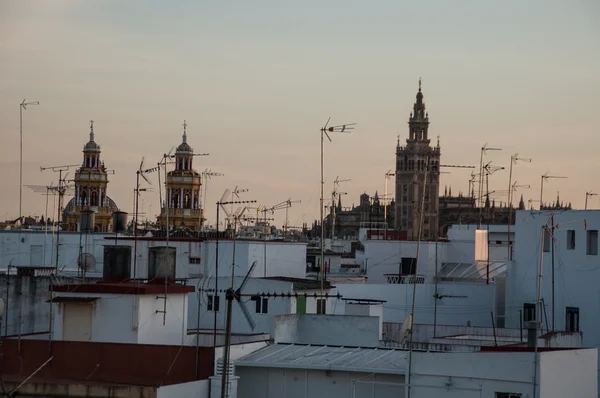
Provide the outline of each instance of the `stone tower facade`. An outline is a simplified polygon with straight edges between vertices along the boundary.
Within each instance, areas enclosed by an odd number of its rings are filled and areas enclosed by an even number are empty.
[[[119,210],[112,199],[107,195],[108,173],[104,164],[100,159],[101,152],[100,147],[95,141],[93,125],[94,121],[90,121],[90,140],[84,145],[83,152],[83,162],[80,168],[75,172],[74,181],[74,196],[65,208],[63,216],[65,230],[70,231],[80,231],[81,215],[81,211],[90,211],[94,213],[93,217],[94,231],[99,232],[112,232],[112,213]]]
[[[421,90],[421,83],[419,79],[419,88],[414,106],[408,122],[409,128],[409,136],[405,146],[401,146],[399,138],[396,150],[396,192],[395,229],[407,231],[409,239],[418,239],[419,223],[423,191],[423,185],[425,182],[425,193],[421,239],[435,239],[438,233],[439,207],[439,185],[440,149],[439,142],[432,148],[428,134],[429,120],[423,100],[423,94]]]
[[[200,230],[204,221],[203,214],[201,207],[201,175],[192,168],[194,155],[193,150],[187,142],[187,125],[184,121],[183,125],[184,129],[182,142],[177,148],[175,154],[175,169],[169,172],[166,179],[167,193],[167,201],[163,204],[158,221],[161,228],[167,227],[167,210],[168,212],[168,224],[170,229],[174,229],[182,227],[194,230]]]

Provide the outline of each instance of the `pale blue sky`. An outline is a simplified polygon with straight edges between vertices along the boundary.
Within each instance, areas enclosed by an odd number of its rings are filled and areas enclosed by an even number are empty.
[[[56,176],[39,170],[40,165],[80,163],[82,145],[88,140],[88,119],[96,120],[96,136],[108,168],[117,170],[109,185],[109,194],[126,212],[131,210],[136,167],[144,154],[149,163],[181,141],[181,124],[188,119],[189,142],[196,151],[212,154],[195,160],[198,171],[208,168],[227,174],[209,181],[208,201],[214,204],[225,188],[237,185],[251,190],[243,197],[271,205],[289,198],[303,200],[290,211],[290,224],[298,225],[318,215],[319,179],[319,128],[331,115],[333,123],[358,122],[355,134],[333,137],[334,142],[326,144],[326,191],[336,176],[353,180],[344,186],[346,204],[357,203],[361,192],[383,191],[385,171],[393,168],[397,135],[406,140],[408,120],[420,76],[431,122],[430,136],[440,136],[443,164],[479,164],[479,149],[484,143],[505,148],[488,156],[497,164],[508,166],[511,152],[533,158],[533,163],[520,165],[514,172],[519,184],[532,184],[524,198],[539,199],[540,176],[546,172],[570,177],[547,182],[544,198],[560,197],[582,208],[586,190],[600,191],[598,150],[600,146],[600,3],[594,0],[567,1],[301,1],[212,2],[196,1],[0,1],[0,99],[1,165],[0,218],[18,216],[18,105],[23,98],[42,102],[26,111],[24,130],[24,184],[49,184]],[[451,185],[454,193],[467,190],[470,171],[455,170],[442,176],[442,186]],[[43,196],[24,190],[24,213],[43,214],[45,202]],[[508,171],[496,173],[490,180],[491,189],[507,190]],[[144,196],[145,211],[158,212],[157,192]],[[213,204],[207,209],[210,220],[215,216]],[[600,209],[597,196],[589,204]]]

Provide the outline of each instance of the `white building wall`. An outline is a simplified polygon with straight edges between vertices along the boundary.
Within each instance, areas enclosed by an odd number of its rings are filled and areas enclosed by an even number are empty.
[[[437,301],[437,323],[449,325],[467,325],[467,321],[473,326],[491,326],[490,311],[495,311],[494,284],[450,283],[439,283],[438,288],[438,295],[465,296],[467,298],[454,298],[448,297]],[[411,311],[413,288],[413,284],[339,284],[335,286],[344,299],[374,299],[387,301],[383,304],[383,322],[402,322]],[[434,317],[434,299],[435,285],[431,284],[416,285],[415,318],[414,323],[433,323]],[[334,314],[345,314],[345,304],[344,300],[331,299]]]
[[[385,274],[398,274],[400,261],[404,257],[416,258],[417,248],[417,241],[399,241],[367,240],[365,244],[365,256],[368,260],[367,265],[368,284],[375,284],[387,283]],[[421,242],[419,261],[417,267],[417,274],[425,276],[426,283],[430,283],[435,275],[436,265],[436,246],[437,248],[437,266],[439,271],[445,262],[454,262],[473,263],[475,259],[475,240],[473,234],[472,240],[440,242]]]
[[[256,277],[273,276],[306,277],[306,244],[286,242],[266,242],[266,267],[265,271],[265,242],[257,241],[237,241],[235,245],[236,255],[236,264],[235,275],[245,276],[252,263],[256,260],[257,264],[252,276]],[[233,240],[219,241],[219,276],[230,276],[233,250]],[[204,275],[215,276],[216,245],[215,241],[205,241],[203,251],[203,262],[202,267]]]
[[[545,398],[582,397],[591,397],[596,398],[598,395],[597,364],[598,360],[597,350],[588,350],[573,350],[549,352],[542,353],[540,357],[540,397]]]
[[[533,389],[534,355],[530,353],[507,352],[475,353],[433,353],[413,352],[411,384],[415,385],[412,390],[412,397],[417,398],[442,397],[447,398],[495,398],[495,392],[520,393],[524,397],[533,397]]]
[[[14,266],[54,266],[56,262],[56,233],[53,237],[51,230],[47,234],[42,231],[27,230],[29,231],[2,230],[0,234],[0,268],[5,268],[9,265]],[[80,234],[72,232],[60,232],[59,264],[69,268],[76,267],[80,243]],[[111,234],[94,233],[87,235],[81,235],[81,243],[84,252],[93,254],[97,258],[96,270],[102,270],[103,245],[107,242],[104,238]],[[32,257],[32,249],[39,253]]]
[[[191,397],[198,398],[209,398],[209,388],[210,380],[199,380],[191,382],[159,387],[156,392],[156,398],[187,398]]]
[[[124,295],[120,296],[105,294],[90,294],[64,293],[54,293],[53,296],[70,297],[80,297],[84,296],[95,297],[100,297],[92,304],[84,304],[91,306],[93,313],[91,342],[137,343],[137,332],[133,329],[134,321],[137,316],[132,311],[132,303],[135,297],[134,295]],[[63,319],[64,311],[62,311],[64,304],[54,303],[52,316],[53,324],[53,340],[63,340]]]
[[[396,398],[404,396],[403,386],[396,386],[377,383],[403,383],[404,377],[400,375],[388,375],[378,374],[374,376],[368,373],[341,372],[335,371],[328,372],[317,370],[264,368],[238,367],[235,371],[240,378],[238,384],[238,398],[344,398],[348,397],[381,398]],[[376,383],[362,383],[356,384],[352,381],[369,381],[374,379]]]
[[[159,312],[164,310],[164,297],[161,293],[159,298],[157,295],[139,295],[138,312],[138,343],[143,344],[160,344],[175,345],[184,344],[187,333],[187,321],[188,305],[187,294],[167,294],[166,313]]]
[[[185,294],[174,294],[168,295],[166,321],[163,326],[163,314],[155,311],[163,311],[163,299],[157,299],[155,295],[135,295],[64,293],[60,292],[53,295],[64,297],[100,297],[92,304],[88,304],[92,309],[92,342],[136,343],[145,344],[182,344],[187,333],[187,300]],[[63,304],[55,303],[53,309],[53,340],[63,340]]]
[[[597,315],[600,311],[600,255],[587,255],[586,240],[588,230],[600,230],[600,210],[572,210],[554,213],[554,224],[559,226],[555,231],[554,299],[555,329],[566,330],[566,307],[579,307],[579,325],[583,335],[583,344],[587,347],[600,347],[600,319]],[[541,249],[542,229],[552,213],[548,211],[517,211],[515,228],[516,238],[513,261],[509,266],[506,282],[506,327],[518,327],[520,315],[524,303],[537,303],[537,283]],[[543,252],[542,290],[540,295],[545,305],[545,312],[542,316],[544,331],[547,323],[552,328],[552,251]],[[575,231],[575,250],[567,249],[567,230]]]
[[[256,313],[256,303],[248,297],[242,297],[256,325],[254,329],[250,327],[237,302],[233,303],[232,322],[232,333],[240,334],[249,333],[270,333],[274,315],[290,314],[296,311],[291,298],[268,298],[268,313]],[[189,329],[196,329],[198,325],[198,302],[200,302],[200,329],[214,329],[214,311],[207,311],[208,295],[214,295],[212,291],[215,287],[215,278],[207,278],[190,280],[189,283],[197,287],[196,292],[189,294],[188,325]],[[292,283],[265,279],[249,278],[243,293],[247,294],[267,292],[274,293],[293,292]],[[224,292],[219,292],[219,309],[217,316],[217,329],[222,332],[225,328],[226,308],[227,304]],[[231,285],[231,277],[219,277],[218,289],[222,291],[228,289]],[[244,278],[240,276],[235,278],[234,288],[238,289]]]

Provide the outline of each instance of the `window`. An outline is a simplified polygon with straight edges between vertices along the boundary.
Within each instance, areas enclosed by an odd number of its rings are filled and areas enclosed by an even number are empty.
[[[536,305],[531,303],[524,303],[523,310],[523,322],[535,321],[536,317]]]
[[[401,258],[401,269],[400,273],[403,275],[414,275],[416,272],[416,258],[403,258],[405,257]]]
[[[523,394],[519,393],[514,393],[500,392],[496,392],[495,394],[495,398],[521,398]]]
[[[578,332],[579,330],[579,308],[577,307],[566,307],[566,317],[565,330],[568,332]]]
[[[598,231],[596,230],[591,230],[587,231],[587,252],[586,250],[587,255],[598,255]]]
[[[550,235],[549,231],[545,228],[543,230],[544,235],[543,242],[543,251],[546,252],[550,252],[551,246],[551,242]]]
[[[207,307],[208,311],[213,311],[218,312],[219,310],[220,296],[216,295],[209,295],[207,296],[208,300]]]
[[[252,299],[250,300],[255,301],[256,305],[256,313],[268,313],[268,298],[266,297],[254,296],[250,298]]]
[[[567,250],[574,250],[575,248],[575,230],[567,230]]]
[[[317,314],[326,314],[326,303],[325,299],[317,299]]]

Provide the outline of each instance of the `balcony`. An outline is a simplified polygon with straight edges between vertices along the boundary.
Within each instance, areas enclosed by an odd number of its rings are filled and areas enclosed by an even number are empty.
[[[400,274],[384,274],[385,277],[388,284],[425,284],[425,275]]]

